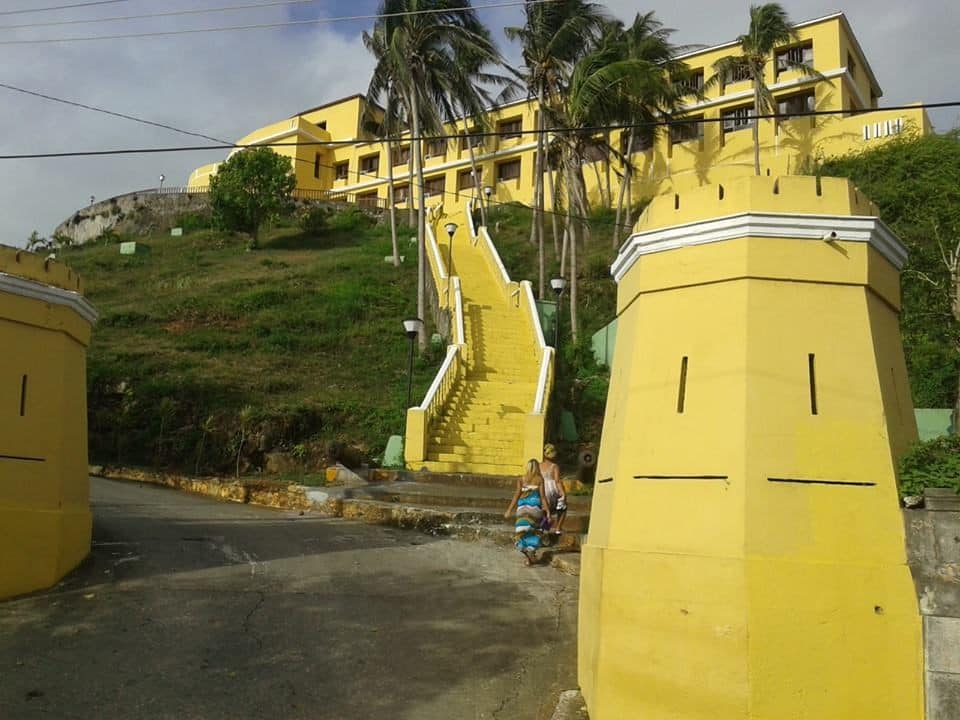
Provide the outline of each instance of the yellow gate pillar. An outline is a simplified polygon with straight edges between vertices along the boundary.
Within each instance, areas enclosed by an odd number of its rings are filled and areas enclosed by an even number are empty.
[[[618,328],[588,539],[582,553],[579,635],[579,678],[592,720],[921,720],[923,709],[921,621],[908,567],[894,464],[916,432],[898,326],[900,270],[907,254],[864,197],[846,180],[799,177],[755,178],[654,199],[612,268],[618,286]]]
[[[96,313],[82,295],[81,279],[67,267],[24,251],[0,246],[0,372],[0,597],[7,597],[51,586],[89,553],[91,532],[87,467],[87,439],[85,355]]]

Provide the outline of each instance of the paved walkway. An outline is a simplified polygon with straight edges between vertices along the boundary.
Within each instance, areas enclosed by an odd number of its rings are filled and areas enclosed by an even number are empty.
[[[548,567],[524,568],[515,552],[490,545],[431,538],[421,533],[209,500],[157,487],[94,479],[91,486],[95,518],[93,555],[86,565],[50,592],[0,603],[0,716],[6,720],[41,718],[125,719],[318,718],[420,720],[502,718],[539,720],[550,717],[561,690],[575,686],[576,579]]]

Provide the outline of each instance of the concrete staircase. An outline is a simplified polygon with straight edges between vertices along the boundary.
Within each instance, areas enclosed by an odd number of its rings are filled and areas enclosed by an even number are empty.
[[[515,539],[512,521],[502,517],[512,495],[516,476],[510,477],[485,474],[461,474],[420,472],[404,474],[403,479],[363,485],[343,490],[340,514],[345,518],[422,530],[430,534],[456,537],[465,540],[490,540],[503,545],[511,545]],[[588,525],[590,496],[568,494],[568,513],[564,526],[564,535],[546,540],[552,549],[564,551],[578,551]]]
[[[442,218],[459,224],[451,252],[446,240],[439,241],[440,254],[444,262],[452,255],[452,274],[459,277],[463,301],[464,349],[465,368],[436,416],[430,420],[423,460],[410,469],[426,469],[433,472],[501,475],[514,477],[520,473],[532,449],[524,443],[527,418],[534,405],[541,368],[542,351],[539,347],[538,330],[522,302],[521,287],[500,277],[491,264],[492,243],[486,243],[484,238],[472,236],[464,212]],[[539,458],[539,446],[534,455]]]

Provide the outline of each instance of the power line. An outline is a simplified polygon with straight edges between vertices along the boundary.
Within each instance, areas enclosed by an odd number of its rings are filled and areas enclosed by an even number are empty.
[[[305,20],[200,29],[189,29],[108,35],[101,36],[11,40],[0,41],[0,45],[23,45],[99,41],[103,40],[132,39],[205,33],[240,31],[286,27],[330,24],[339,22],[376,20],[394,17],[467,12],[479,10],[556,2],[558,0],[509,0],[507,1],[461,8],[437,8],[381,14],[346,16]]]
[[[55,21],[23,24],[17,25],[0,26],[0,30],[8,30],[101,23],[182,16],[206,14],[281,6],[316,3],[321,0],[271,0],[271,1],[219,7],[145,14]]]
[[[127,0],[99,0],[97,1],[87,2],[40,8],[30,9],[24,9],[8,11],[0,11],[0,16],[7,16],[12,15],[43,12],[60,10],[77,8],[115,4],[129,1]]]
[[[228,141],[200,133],[185,130],[169,125],[85,104],[56,97],[42,93],[21,88],[0,82],[0,87],[13,91],[37,97],[51,101],[101,113],[168,130],[186,135],[198,137],[227,145]]]

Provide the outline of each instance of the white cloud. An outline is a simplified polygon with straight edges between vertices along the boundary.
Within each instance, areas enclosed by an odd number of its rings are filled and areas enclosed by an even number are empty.
[[[360,42],[358,24],[351,24],[84,43],[0,46],[0,81],[232,140],[255,128],[320,103],[365,90],[373,63]],[[183,184],[194,167],[224,158],[224,151],[89,158],[0,161],[0,244],[22,244],[33,228],[45,235],[94,195],[100,198],[156,185],[161,172],[170,184]],[[953,72],[952,39],[958,15],[951,0],[925,0],[921,3],[881,3],[876,0],[850,0],[844,8],[885,92],[884,104],[960,99],[960,83]],[[205,141],[1,90],[0,154],[148,146],[198,145]],[[665,24],[678,29],[675,42],[715,44],[732,39],[746,26],[748,3],[719,5],[713,0],[682,0],[657,12]],[[246,13],[17,31],[0,30],[0,39],[89,35],[281,21],[290,18],[286,9],[276,8]],[[142,1],[75,11],[70,17],[94,17],[196,8],[190,0],[172,0],[160,6]],[[518,58],[518,51],[508,47],[501,26],[521,23],[520,9],[508,8],[481,13],[507,57]],[[794,21],[804,20],[833,12],[827,0],[784,2]],[[318,3],[317,11],[329,16],[372,13],[373,0],[353,2]],[[642,8],[626,0],[611,0],[610,10],[628,22]],[[933,114],[941,130],[953,125],[959,109]],[[0,16],[0,25],[40,21],[40,15]],[[10,0],[0,0],[2,10]]]

